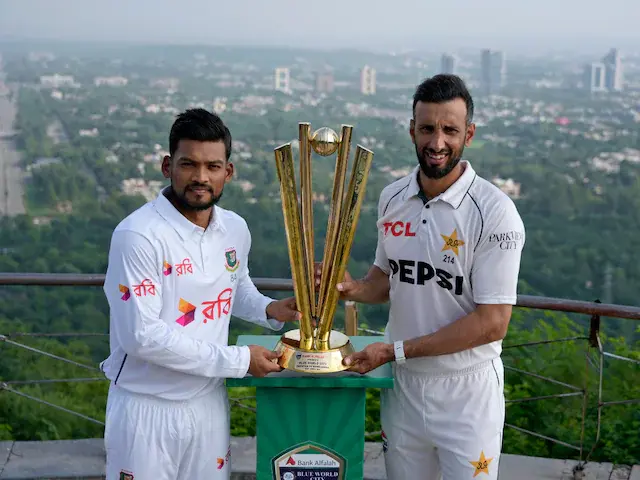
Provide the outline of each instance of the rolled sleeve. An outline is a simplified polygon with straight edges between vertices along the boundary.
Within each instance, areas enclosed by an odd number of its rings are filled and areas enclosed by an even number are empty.
[[[104,288],[111,312],[111,336],[126,353],[154,364],[185,373],[208,377],[244,377],[248,371],[250,360],[250,353],[247,347],[219,345],[206,341],[192,338],[171,327],[161,319],[162,301],[162,284],[160,266],[153,245],[147,238],[133,231],[122,230],[114,232],[109,253],[109,261]]]
[[[512,202],[505,202],[504,206],[492,216],[485,234],[475,253],[471,274],[473,289],[473,296],[475,304],[516,304],[517,298],[517,288],[522,252],[525,242],[525,227],[515,206]]]

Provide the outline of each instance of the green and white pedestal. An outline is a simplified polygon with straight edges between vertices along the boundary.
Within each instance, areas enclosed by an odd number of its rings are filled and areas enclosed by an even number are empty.
[[[257,418],[257,455],[256,480],[297,480],[302,479],[361,480],[364,475],[365,400],[367,388],[393,388],[391,366],[387,364],[365,375],[349,372],[324,375],[307,375],[287,370],[261,378],[247,377],[240,379],[227,379],[227,386],[256,386]],[[237,345],[260,345],[273,350],[280,336],[239,336]],[[382,341],[380,337],[355,336],[350,338],[357,352],[371,343]]]

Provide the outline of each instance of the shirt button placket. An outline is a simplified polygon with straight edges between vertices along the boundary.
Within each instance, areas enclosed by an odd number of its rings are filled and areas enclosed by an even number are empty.
[[[423,217],[427,214],[425,213],[423,213],[422,223],[425,224],[427,224],[427,219]],[[430,208],[430,205],[428,203],[424,205],[425,209],[426,210]]]

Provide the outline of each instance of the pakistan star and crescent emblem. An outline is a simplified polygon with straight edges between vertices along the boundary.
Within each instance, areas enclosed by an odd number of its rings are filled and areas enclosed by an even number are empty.
[[[238,269],[239,263],[237,259],[236,252],[235,248],[230,248],[225,251],[225,266],[228,271],[232,272]]]
[[[463,246],[465,243],[462,239],[458,239],[457,229],[454,229],[453,233],[449,236],[440,234],[444,241],[443,247],[441,251],[452,250],[457,257],[459,254],[459,248]]]
[[[489,458],[485,457],[484,451],[481,451],[479,460],[475,461],[468,461],[475,469],[473,476],[474,478],[481,473],[485,473],[489,476],[489,466],[493,459],[493,457]]]

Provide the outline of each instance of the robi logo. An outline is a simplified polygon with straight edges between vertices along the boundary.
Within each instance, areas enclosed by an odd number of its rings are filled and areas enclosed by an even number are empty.
[[[385,237],[389,232],[394,236],[403,236],[412,237],[416,235],[416,232],[411,230],[411,222],[405,223],[401,221],[394,222],[386,222],[383,224],[384,228],[384,233]]]
[[[446,290],[453,290],[454,295],[462,295],[463,291],[464,276],[454,276],[447,271],[440,268],[435,268],[427,262],[401,259],[397,261],[389,259],[389,263],[393,278],[399,273],[399,282],[404,283],[422,285],[437,276],[437,285]]]

